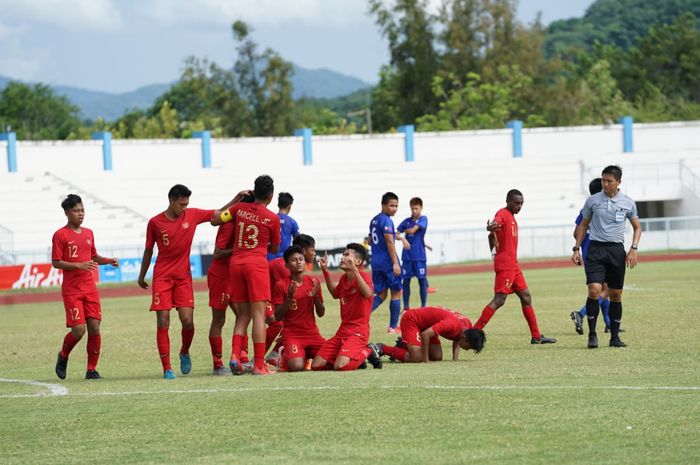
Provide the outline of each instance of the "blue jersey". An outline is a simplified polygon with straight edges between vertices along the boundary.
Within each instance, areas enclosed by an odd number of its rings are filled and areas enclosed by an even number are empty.
[[[393,222],[389,216],[381,212],[371,220],[369,227],[370,231],[371,253],[371,264],[373,271],[389,270],[393,270],[393,262],[388,250],[386,241],[384,235],[389,233],[392,237],[392,240],[395,240],[395,231]]]
[[[282,257],[285,250],[291,246],[293,238],[299,235],[299,228],[297,222],[291,217],[283,213],[278,213],[277,215],[280,220],[281,244],[278,253],[274,254],[268,253],[267,257],[269,261],[275,258]]]
[[[590,243],[589,233],[588,230],[587,230],[584,236],[583,240],[581,244],[581,255],[584,260],[585,261]],[[577,217],[575,221],[575,225],[580,225],[583,219],[582,210]]]
[[[397,230],[402,233],[408,229],[410,229],[417,225],[419,228],[414,234],[406,233],[405,236],[411,247],[410,249],[404,249],[401,258],[402,262],[409,261],[426,261],[425,241],[424,239],[428,224],[428,220],[426,216],[421,216],[416,220],[414,220],[410,217],[403,220],[398,227]]]

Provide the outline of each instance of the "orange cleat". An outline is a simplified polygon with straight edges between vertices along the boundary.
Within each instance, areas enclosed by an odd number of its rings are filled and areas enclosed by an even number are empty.
[[[254,375],[271,375],[275,374],[275,372],[270,370],[267,365],[263,368],[260,368],[254,367],[252,373]]]

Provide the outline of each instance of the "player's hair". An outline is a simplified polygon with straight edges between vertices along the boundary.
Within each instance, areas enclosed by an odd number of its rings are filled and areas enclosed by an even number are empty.
[[[274,186],[273,179],[268,175],[261,175],[256,178],[254,184],[254,193],[256,200],[264,200],[274,193]]]
[[[511,199],[515,196],[523,196],[523,195],[519,190],[515,189],[510,189],[512,190],[509,190],[506,197],[506,201],[512,200]]]
[[[391,192],[387,192],[382,196],[381,201],[381,205],[385,205],[389,203],[389,201],[394,200],[398,201],[398,197],[395,193]]]
[[[303,249],[310,247],[315,247],[315,240],[312,236],[304,234],[298,234],[293,240],[292,245],[297,246]]]
[[[69,210],[73,208],[78,204],[82,204],[82,200],[81,197],[75,194],[68,194],[66,198],[61,202],[61,206],[64,210],[65,211]]]
[[[423,203],[422,199],[418,197],[414,197],[413,199],[412,197],[409,203],[410,206],[418,205],[421,207],[423,207]]]
[[[187,187],[181,184],[176,184],[169,190],[168,195],[169,200],[176,200],[182,198],[189,198],[192,193]]]
[[[602,170],[602,175],[606,175],[607,174],[611,175],[616,179],[614,180],[620,181],[622,177],[622,168],[617,165],[610,165],[606,167]]]
[[[362,260],[363,265],[367,257],[366,249],[363,245],[356,243],[350,243],[346,245],[346,249],[352,250],[356,253],[357,257],[361,258]]]
[[[598,193],[602,191],[602,182],[601,178],[596,178],[589,182],[589,189],[590,195],[592,195]]]
[[[284,260],[286,263],[293,256],[291,255],[298,254],[296,253],[303,255],[303,251],[301,247],[297,245],[292,245],[285,250],[283,254]]]
[[[477,353],[481,352],[483,348],[486,341],[486,337],[484,332],[480,329],[467,329],[462,333],[467,340],[471,349],[472,349]]]
[[[289,193],[285,192],[281,192],[278,196],[278,208],[283,209],[285,209],[289,207],[293,204],[294,200],[293,196]]]

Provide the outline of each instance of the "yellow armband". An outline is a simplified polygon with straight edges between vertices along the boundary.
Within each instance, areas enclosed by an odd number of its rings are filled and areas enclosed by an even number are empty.
[[[224,224],[232,220],[233,218],[229,210],[225,210],[220,214],[220,218]]]

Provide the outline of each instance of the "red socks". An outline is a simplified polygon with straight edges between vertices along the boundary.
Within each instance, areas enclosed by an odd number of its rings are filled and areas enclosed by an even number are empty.
[[[68,359],[70,353],[75,346],[79,341],[73,334],[72,332],[69,332],[65,335],[61,351],[61,357]]]
[[[266,344],[263,342],[258,343],[254,342],[253,347],[254,345],[254,364],[255,368],[260,369],[266,368],[264,357],[266,352]]]
[[[209,339],[213,361],[213,365],[215,370],[219,368],[223,367],[222,354],[222,336],[210,336]]]
[[[87,344],[87,370],[95,370],[99,359],[101,344],[101,337],[98,333],[98,335],[88,335]]]
[[[231,356],[232,360],[235,357],[240,360],[241,352],[244,339],[244,335],[233,334],[232,339],[232,352]]]
[[[538,328],[537,320],[532,306],[528,306],[523,308],[522,307],[522,312],[528,324],[531,333],[531,337],[538,339],[542,336]]]
[[[366,348],[361,352],[362,356],[356,359],[352,359],[345,365],[337,369],[340,371],[349,371],[356,370],[365,360],[367,356],[371,353],[371,349]]]
[[[386,355],[392,357],[401,362],[406,362],[406,358],[408,353],[407,349],[394,347],[384,346],[382,352]]]
[[[158,350],[163,368],[164,371],[171,369],[170,360],[170,343],[169,339],[168,328],[157,328],[157,344]]]
[[[474,326],[475,329],[483,329],[489,321],[492,318],[496,311],[487,305],[482,311],[482,313],[480,317]]]
[[[181,332],[182,340],[182,346],[179,354],[189,354],[189,349],[191,345],[195,331],[194,327],[190,328],[191,329],[182,328]]]

